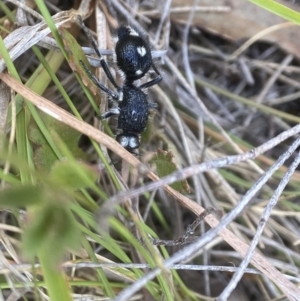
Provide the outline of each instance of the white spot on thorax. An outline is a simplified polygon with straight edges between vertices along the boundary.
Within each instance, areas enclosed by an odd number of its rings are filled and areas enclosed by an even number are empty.
[[[141,75],[143,73],[142,70],[138,69],[140,70],[138,70],[134,73],[137,75]]]
[[[127,26],[128,30],[129,30],[129,34],[132,36],[139,36],[139,33],[132,28],[133,27]]]
[[[137,47],[137,51],[141,57],[145,56],[146,55],[146,51],[145,47],[141,46],[142,47]]]
[[[139,143],[136,137],[130,137],[129,140],[129,144],[130,148],[134,149],[138,147],[139,147]]]
[[[119,143],[122,145],[120,146],[127,147],[129,143],[129,141],[128,137],[122,136],[119,141]]]

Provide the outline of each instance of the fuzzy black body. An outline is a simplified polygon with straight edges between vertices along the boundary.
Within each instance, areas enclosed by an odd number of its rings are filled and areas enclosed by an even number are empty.
[[[117,65],[124,74],[126,82],[132,82],[143,77],[149,70],[152,64],[152,57],[151,53],[150,44],[147,36],[133,27],[124,25],[119,28],[117,33],[118,39],[115,49],[117,61]]]
[[[126,149],[133,154],[136,154],[135,150],[139,148],[140,144],[139,137],[146,127],[149,115],[149,109],[153,109],[157,106],[153,103],[148,103],[147,96],[143,91],[160,82],[162,77],[152,60],[151,49],[149,39],[147,34],[131,26],[120,26],[117,32],[118,38],[115,49],[117,65],[124,76],[124,82],[122,86],[118,85],[109,68],[108,64],[101,55],[96,42],[91,34],[84,24],[81,18],[78,19],[83,29],[90,40],[96,53],[100,59],[100,63],[107,77],[114,88],[112,89],[102,84],[89,68],[85,65],[83,61],[80,61],[88,76],[92,79],[96,86],[110,96],[113,101],[117,102],[118,106],[110,109],[101,115],[101,119],[106,119],[112,116],[118,116],[118,128],[121,132],[116,136],[116,140]],[[142,78],[148,72],[151,67],[155,72],[157,76],[153,79],[138,86],[134,85],[134,81]]]
[[[147,100],[147,96],[142,90],[137,87],[133,85],[127,85],[123,87],[123,101],[118,103],[120,111],[118,118],[118,128],[122,130],[123,134],[128,133],[132,133],[139,134],[143,132],[147,124],[148,119],[149,115],[149,105]]]

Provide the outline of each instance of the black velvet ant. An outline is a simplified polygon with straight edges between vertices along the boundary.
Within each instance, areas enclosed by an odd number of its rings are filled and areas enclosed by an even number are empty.
[[[147,35],[138,29],[131,26],[127,26],[123,25],[118,28],[117,33],[117,40],[115,50],[117,65],[124,78],[124,82],[122,86],[117,85],[116,81],[110,71],[107,63],[102,56],[93,37],[82,21],[81,17],[79,17],[79,22],[81,26],[90,40],[94,49],[100,60],[100,63],[107,77],[116,90],[113,90],[103,85],[81,60],[80,61],[87,74],[99,88],[110,96],[113,100],[117,101],[118,106],[110,109],[101,116],[104,120],[114,115],[118,115],[118,127],[122,132],[116,136],[116,140],[126,149],[131,153],[136,154],[134,150],[140,147],[139,136],[145,129],[149,115],[149,109],[157,107],[155,103],[148,103],[146,94],[142,91],[156,84],[163,79],[152,60],[151,49],[149,39]],[[134,85],[134,81],[142,78],[148,72],[151,66],[158,76],[156,78],[139,86]]]

